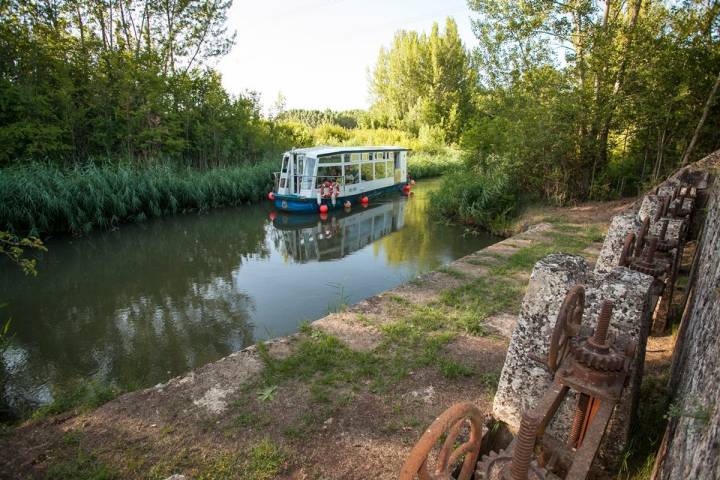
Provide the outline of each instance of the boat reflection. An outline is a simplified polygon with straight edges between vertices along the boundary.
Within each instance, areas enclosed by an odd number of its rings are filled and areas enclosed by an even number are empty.
[[[273,239],[276,247],[286,259],[295,263],[320,262],[340,259],[402,228],[404,224],[405,203],[406,199],[402,197],[396,197],[364,208],[357,206],[351,212],[343,211],[334,211],[321,217],[317,215],[297,215],[280,213],[273,220],[274,230]]]

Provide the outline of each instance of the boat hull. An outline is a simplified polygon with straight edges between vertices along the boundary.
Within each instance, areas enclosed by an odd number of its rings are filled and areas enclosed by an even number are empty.
[[[401,192],[406,183],[402,182],[390,186],[376,189],[352,195],[337,197],[334,206],[330,198],[325,199],[321,199],[321,204],[318,204],[316,198],[304,197],[296,195],[287,195],[275,194],[274,205],[279,209],[286,212],[305,213],[318,213],[321,205],[326,205],[329,209],[336,208],[342,208],[345,202],[349,201],[353,204],[358,204],[363,196],[374,197],[386,193],[395,191]]]

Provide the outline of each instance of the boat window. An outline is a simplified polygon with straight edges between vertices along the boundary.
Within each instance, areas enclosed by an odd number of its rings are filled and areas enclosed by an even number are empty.
[[[360,169],[359,165],[345,165],[345,184],[355,184],[360,182]]]
[[[361,177],[362,181],[371,181],[374,179],[373,170],[373,163],[363,163],[361,166]]]
[[[315,188],[319,188],[325,181],[334,182],[338,181],[341,175],[341,171],[342,171],[340,166],[319,166],[317,176]]]
[[[382,179],[386,177],[386,165],[384,161],[383,162],[379,162],[375,163],[375,178],[380,179]]]
[[[361,154],[362,156],[362,161],[369,161],[370,159],[370,154],[367,152],[365,152]]]
[[[302,189],[309,189],[313,188],[314,180],[314,172],[316,159],[311,157],[307,157],[305,161],[305,170],[303,174],[302,185]]]
[[[289,156],[285,156],[282,161],[281,172],[283,173],[287,173],[289,161]]]
[[[394,174],[394,163],[392,160],[388,160],[386,163],[386,168],[388,177],[389,176],[393,176]]]
[[[342,163],[342,158],[340,154],[335,154],[337,155],[328,155],[319,157],[319,163],[322,164],[326,164],[330,163],[334,164],[338,164]]]
[[[394,159],[395,152],[386,152],[388,153],[388,157],[387,158],[391,160],[395,160]]]
[[[360,154],[358,153],[354,153],[350,154],[350,161],[354,163],[359,162],[360,160]]]

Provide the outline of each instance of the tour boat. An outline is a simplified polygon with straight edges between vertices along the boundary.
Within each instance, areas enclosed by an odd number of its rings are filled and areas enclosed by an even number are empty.
[[[393,146],[334,147],[321,146],[317,147],[294,149],[284,153],[280,172],[275,172],[275,189],[268,195],[278,209],[290,212],[323,212],[330,208],[348,206],[357,203],[368,203],[368,198],[389,191],[400,191],[408,193],[410,187],[407,175],[407,149]]]

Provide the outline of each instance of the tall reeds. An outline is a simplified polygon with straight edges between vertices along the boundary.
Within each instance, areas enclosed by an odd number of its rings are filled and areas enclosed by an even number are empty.
[[[0,229],[23,235],[43,235],[66,232],[80,234],[96,229],[108,228],[120,223],[137,221],[185,211],[200,211],[223,206],[233,206],[260,200],[272,186],[271,172],[277,169],[277,161],[266,161],[256,164],[219,168],[203,171],[161,164],[145,167],[130,165],[91,165],[64,169],[40,163],[0,169]]]

